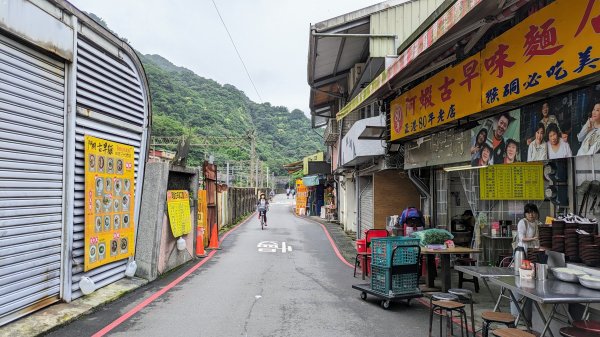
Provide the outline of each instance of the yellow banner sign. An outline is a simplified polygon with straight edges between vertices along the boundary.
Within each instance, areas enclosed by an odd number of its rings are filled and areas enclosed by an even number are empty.
[[[452,67],[448,67],[422,83],[402,94],[391,103],[391,140],[396,140],[463,117],[481,111],[480,90],[481,86],[480,77],[480,58],[477,54]]]
[[[482,63],[482,84],[481,101],[484,109],[500,105],[596,72],[600,70],[600,46],[597,42],[600,38],[600,2],[593,0],[558,0],[540,10],[489,43],[481,53]]]
[[[86,202],[85,217],[84,272],[108,263],[133,256],[134,252],[134,147],[85,135],[85,196]]]
[[[544,200],[543,164],[539,163],[522,163],[518,164],[495,165],[480,169],[480,200]]]
[[[189,199],[189,192],[186,190],[167,190],[167,204],[169,220],[173,236],[176,238],[180,237],[191,232],[191,219]]]
[[[208,241],[209,237],[208,235],[209,231],[208,230],[207,215],[208,211],[207,210],[207,190],[198,190],[198,198],[197,227],[204,230],[203,240],[205,246],[208,245]]]

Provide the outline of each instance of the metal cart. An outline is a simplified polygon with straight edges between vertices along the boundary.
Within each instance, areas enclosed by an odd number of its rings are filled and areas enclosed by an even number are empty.
[[[352,285],[352,288],[361,291],[360,298],[366,301],[367,293],[381,300],[380,305],[386,310],[390,308],[392,302],[406,301],[409,306],[412,298],[418,298],[423,296],[418,287],[418,282],[420,275],[420,247],[417,245],[409,245],[405,246],[398,246],[394,248],[389,258],[386,258],[387,266],[382,266],[372,263],[371,272],[371,283]],[[394,265],[396,254],[401,254],[400,258],[402,264],[398,265]],[[409,263],[402,263],[407,260],[413,260]]]

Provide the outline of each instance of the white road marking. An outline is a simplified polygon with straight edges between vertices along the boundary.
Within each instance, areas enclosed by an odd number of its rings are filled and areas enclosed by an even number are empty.
[[[259,295],[255,295],[256,300],[257,299],[259,299],[263,296]]]
[[[281,247],[282,253],[286,253],[286,243],[284,242],[282,242],[282,246]]]

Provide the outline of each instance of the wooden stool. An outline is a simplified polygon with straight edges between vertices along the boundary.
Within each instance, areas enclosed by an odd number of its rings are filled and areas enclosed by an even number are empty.
[[[479,287],[478,278],[474,276],[472,278],[468,279],[469,278],[464,278],[464,273],[462,272],[458,272],[459,277],[458,286],[459,288],[463,288],[463,282],[466,282],[473,283],[475,288],[475,292],[479,294]],[[466,266],[476,266],[476,260],[469,258],[458,258],[455,262],[456,264]]]
[[[578,320],[580,321],[575,321],[572,323],[573,327],[589,331],[600,333],[600,322],[591,320]]]
[[[497,337],[536,337],[535,335],[525,331],[519,329],[513,328],[503,328],[501,329],[497,329],[492,331],[493,335]]]
[[[447,321],[447,332],[452,329],[453,325],[452,319],[454,310],[460,314],[461,322],[460,324],[461,328],[461,337],[464,337],[463,322],[464,320],[464,326],[467,327],[468,326],[468,322],[466,313],[464,309],[465,305],[459,302],[447,300],[440,300],[438,301],[432,301],[431,303],[429,325],[429,332],[428,336],[431,337],[432,333],[433,315],[436,310],[439,311],[440,321],[440,337],[442,336],[443,328],[443,314],[444,310]],[[467,337],[468,337],[468,329],[467,331]]]
[[[600,336],[600,333],[593,331],[586,330],[574,327],[564,327],[559,330],[561,336],[568,337],[596,337]]]
[[[464,289],[453,288],[448,290],[448,293],[458,296],[460,301],[463,303],[468,304],[470,305],[471,321],[471,326],[473,334],[474,337],[475,335],[474,317],[473,300],[473,294],[471,290],[465,289]]]
[[[492,323],[498,323],[505,324],[509,328],[515,328],[514,322],[515,324],[515,317],[509,313],[488,311],[482,313],[483,324],[482,333],[482,337],[488,337],[489,328]],[[497,329],[496,331],[501,329]]]

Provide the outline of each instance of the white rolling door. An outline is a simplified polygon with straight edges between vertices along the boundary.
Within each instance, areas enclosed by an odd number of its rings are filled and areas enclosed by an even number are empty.
[[[84,177],[84,138],[85,134],[133,146],[135,150],[135,173],[136,179],[135,192],[135,217],[136,229],[139,216],[139,207],[141,186],[142,184],[140,172],[143,168],[144,156],[146,149],[144,128],[147,122],[146,98],[141,79],[129,57],[122,52],[120,60],[80,37],[77,43],[78,52],[76,102],[78,110],[76,120],[75,189],[73,239],[72,290],[72,299],[82,296],[78,283],[82,276],[89,276],[99,288],[123,278],[127,261],[126,259],[102,266],[84,273],[83,269],[84,255],[84,194],[85,188]]]
[[[368,230],[373,228],[374,217],[373,208],[373,179],[370,175],[369,177],[361,177],[360,192],[361,190],[360,201],[360,237],[364,239],[364,232]]]
[[[64,129],[65,103],[65,63],[38,52],[0,34],[0,325],[59,300],[63,211],[62,197],[63,193]]]

